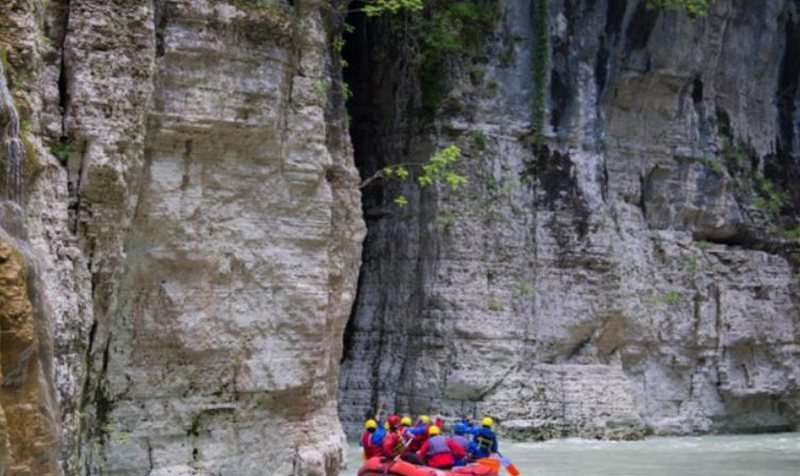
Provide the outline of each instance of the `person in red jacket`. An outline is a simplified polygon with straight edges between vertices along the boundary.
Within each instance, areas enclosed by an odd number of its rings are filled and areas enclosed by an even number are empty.
[[[429,437],[422,445],[417,454],[419,458],[427,461],[426,465],[439,469],[451,469],[454,465],[457,459],[464,459],[467,455],[465,451],[459,444],[448,438],[440,434],[440,430],[438,426],[431,426],[429,429]]]
[[[387,418],[387,423],[389,427],[386,435],[382,441],[383,457],[393,459],[401,455],[405,449],[405,445],[402,434],[399,430],[400,418],[396,415],[392,415]]]
[[[365,460],[378,456],[382,456],[383,452],[382,445],[382,441],[385,436],[384,428],[379,427],[379,423],[374,419],[370,419],[365,422],[365,431],[362,436],[360,442],[363,449],[363,455]]]
[[[415,426],[411,428],[406,429],[406,438],[411,437],[412,438],[407,448],[407,453],[412,454],[417,452],[421,448],[423,443],[429,438],[429,429],[435,426],[441,429],[442,425],[442,419],[438,414],[433,425],[431,424],[430,419],[427,415],[420,415]]]

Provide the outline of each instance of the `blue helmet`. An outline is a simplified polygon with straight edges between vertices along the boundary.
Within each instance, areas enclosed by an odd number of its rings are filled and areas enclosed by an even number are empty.
[[[454,430],[453,430],[455,435],[464,435],[466,432],[466,425],[462,423],[456,423],[454,426]]]

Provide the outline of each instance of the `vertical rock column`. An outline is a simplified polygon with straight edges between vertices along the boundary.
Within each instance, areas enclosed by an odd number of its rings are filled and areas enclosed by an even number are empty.
[[[96,431],[85,447],[88,466],[93,473],[132,474],[261,474],[267,467],[272,474],[337,474],[344,440],[334,406],[341,337],[353,297],[363,228],[360,215],[356,176],[349,149],[326,125],[328,52],[320,3],[306,1],[262,7],[211,2],[166,1],[157,3],[154,88],[147,114],[145,169],[131,229],[125,241],[124,266],[101,351],[94,370],[99,381],[92,404],[97,416]]]

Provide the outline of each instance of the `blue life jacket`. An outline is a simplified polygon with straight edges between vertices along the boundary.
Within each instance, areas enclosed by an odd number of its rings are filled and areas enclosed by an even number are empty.
[[[489,428],[484,426],[475,431],[473,442],[475,445],[475,451],[473,451],[473,455],[477,457],[487,457],[492,453],[497,452],[497,439],[495,433]]]

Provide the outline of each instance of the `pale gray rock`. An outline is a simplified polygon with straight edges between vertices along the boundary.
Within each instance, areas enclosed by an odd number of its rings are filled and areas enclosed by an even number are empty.
[[[340,23],[327,4],[315,1],[262,3],[182,0],[115,2],[76,0],[65,2],[30,2],[22,22],[14,16],[15,58],[30,60],[30,88],[12,92],[26,98],[29,145],[41,156],[36,175],[26,185],[21,206],[3,204],[2,230],[18,235],[40,283],[42,339],[52,337],[53,347],[44,357],[44,386],[55,384],[59,396],[45,410],[61,413],[60,464],[64,474],[169,475],[338,474],[345,444],[336,409],[337,374],[342,350],[341,337],[354,299],[364,228],[341,91],[325,89],[340,73],[331,40]]]
[[[492,414],[505,434],[523,438],[578,436],[625,439],[657,434],[790,430],[800,423],[800,375],[797,243],[770,235],[773,220],[753,203],[755,179],[777,153],[785,176],[797,177],[797,149],[779,150],[798,116],[779,104],[793,104],[797,70],[785,67],[800,60],[789,41],[798,24],[797,3],[782,0],[746,3],[721,0],[713,4],[707,17],[689,18],[685,13],[648,11],[640,1],[547,2],[550,30],[546,151],[536,154],[529,123],[533,108],[533,53],[537,47],[531,2],[502,1],[503,19],[486,43],[486,58],[448,64],[449,94],[430,128],[414,124],[416,92],[413,76],[374,55],[350,59],[372,80],[355,84],[354,118],[364,117],[353,133],[357,161],[365,177],[384,165],[425,160],[435,148],[454,142],[462,148],[461,170],[470,182],[460,191],[379,185],[364,190],[368,232],[357,304],[345,338],[348,345],[340,379],[339,405],[345,427],[351,434],[381,400],[398,413]],[[376,29],[363,36],[365,53],[381,49],[381,31]],[[390,203],[397,192],[407,195],[410,204],[401,210]],[[372,97],[359,102],[359,87],[378,86]],[[482,69],[482,83],[469,78],[475,68]],[[511,44],[512,60],[501,60]],[[774,99],[790,93],[788,102]]]

